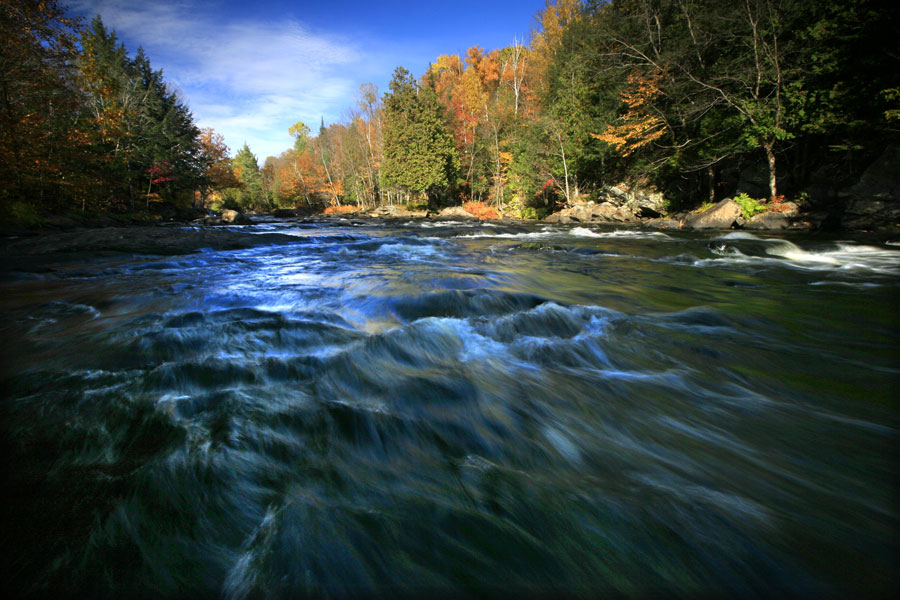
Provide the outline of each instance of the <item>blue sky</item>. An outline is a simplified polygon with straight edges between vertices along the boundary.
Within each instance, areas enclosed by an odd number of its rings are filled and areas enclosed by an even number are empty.
[[[360,84],[375,83],[383,95],[395,67],[404,66],[418,77],[439,54],[463,53],[474,44],[488,50],[527,40],[545,0],[457,0],[453,1],[399,0],[395,2],[238,0],[68,0],[69,11],[89,20],[99,13],[107,27],[114,29],[133,57],[138,46],[143,46],[154,68],[163,69],[166,80],[180,90],[199,127],[211,127],[223,135],[233,154],[246,142],[262,164],[267,156],[279,154],[292,145],[287,129],[299,119],[316,131],[322,117],[326,123],[344,121],[347,109],[354,105]]]

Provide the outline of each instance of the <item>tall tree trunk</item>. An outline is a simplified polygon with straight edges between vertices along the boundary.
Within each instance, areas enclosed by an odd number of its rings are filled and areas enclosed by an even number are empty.
[[[563,164],[564,169],[565,185],[565,195],[567,204],[571,202],[571,198],[569,181],[569,177],[567,163],[564,147],[561,136],[557,131],[557,137],[560,147],[561,152],[560,154]]]
[[[777,195],[776,178],[776,159],[774,151],[774,140],[765,142],[764,146],[769,170],[769,182],[770,200],[774,199]]]

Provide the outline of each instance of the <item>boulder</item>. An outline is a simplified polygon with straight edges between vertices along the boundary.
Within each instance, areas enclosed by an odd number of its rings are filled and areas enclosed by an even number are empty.
[[[453,218],[476,219],[477,217],[460,206],[453,206],[442,209],[437,215],[437,217],[444,218]]]
[[[620,207],[608,201],[592,207],[591,214],[593,218],[608,220],[615,220]]]
[[[425,218],[427,215],[427,211],[423,210],[409,210],[405,208],[397,206],[383,206],[375,209],[370,212],[369,215],[374,217],[389,218]]]
[[[744,227],[748,229],[772,230],[787,229],[790,225],[790,221],[785,214],[778,212],[766,212],[755,215],[745,222]]]
[[[553,213],[547,216],[543,221],[549,223],[570,223],[577,222],[577,219],[574,219],[567,214],[563,214],[563,210],[559,212]]]
[[[690,215],[685,222],[685,227],[695,229],[727,229],[732,227],[741,214],[741,207],[731,199],[725,199],[703,212]]]
[[[280,208],[273,211],[272,215],[277,218],[290,218],[299,216],[299,211],[295,209]]]
[[[888,199],[900,199],[900,170],[898,166],[900,162],[900,146],[891,145],[887,147],[883,153],[868,167],[856,184],[848,190],[854,196]]]
[[[634,214],[641,218],[659,218],[666,212],[665,205],[665,198],[660,192],[653,192],[650,193],[639,191],[634,194],[632,210]]]
[[[896,230],[897,225],[900,221],[900,201],[884,196],[879,197],[871,197],[853,198],[847,201],[846,208],[840,219],[840,226],[845,229],[856,230]]]
[[[797,217],[800,213],[800,208],[798,204],[792,201],[788,201],[773,205],[772,210],[790,218]]]
[[[226,209],[221,212],[221,221],[224,223],[233,223],[237,218],[239,214],[236,210]]]

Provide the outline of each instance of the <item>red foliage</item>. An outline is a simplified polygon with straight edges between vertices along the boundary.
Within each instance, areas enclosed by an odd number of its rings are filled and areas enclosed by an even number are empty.
[[[170,162],[164,161],[155,164],[146,171],[150,176],[152,184],[157,184],[165,182],[172,181],[176,179],[172,174],[172,168]]]

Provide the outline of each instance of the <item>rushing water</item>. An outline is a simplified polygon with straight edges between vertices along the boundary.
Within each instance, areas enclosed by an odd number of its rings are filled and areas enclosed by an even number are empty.
[[[694,234],[591,228],[414,222],[403,224],[266,221],[241,230],[295,235],[295,243],[168,257],[136,255],[59,260],[34,268],[7,267],[0,286],[3,350],[2,434],[7,465],[6,585],[20,591],[79,597],[256,597],[528,594],[550,596],[729,594],[736,597],[878,595],[896,588],[898,514],[895,508],[900,247],[844,239],[777,239],[740,233]]]

